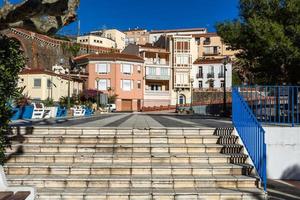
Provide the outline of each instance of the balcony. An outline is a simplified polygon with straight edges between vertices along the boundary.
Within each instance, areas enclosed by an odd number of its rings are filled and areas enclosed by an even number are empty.
[[[146,75],[146,80],[170,80],[170,75]]]
[[[203,56],[216,56],[220,55],[220,52],[216,51],[214,52],[203,52]]]
[[[210,72],[212,73],[208,73],[207,76],[207,78],[214,78],[215,77],[214,73]]]
[[[162,59],[158,60],[154,59],[146,59],[145,62],[146,65],[169,65],[169,62],[166,60]]]
[[[203,73],[197,73],[196,76],[196,78],[200,79],[198,78],[203,78]]]
[[[203,43],[203,45],[210,45],[211,43],[211,41],[209,40],[205,40]]]
[[[218,78],[224,78],[224,73],[218,73]]]
[[[177,88],[190,88],[191,87],[191,83],[183,83],[185,84],[179,83],[175,83],[174,87]]]

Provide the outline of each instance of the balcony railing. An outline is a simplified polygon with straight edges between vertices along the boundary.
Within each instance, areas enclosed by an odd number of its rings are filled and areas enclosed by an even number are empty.
[[[211,43],[211,41],[204,41],[203,44],[206,45],[210,45]]]
[[[197,73],[196,76],[196,78],[203,78],[203,73]]]
[[[224,73],[218,73],[218,78],[224,78]]]
[[[169,61],[161,60],[160,61],[154,60],[146,60],[145,63],[147,65],[169,65]]]
[[[189,83],[182,83],[184,84],[180,83],[175,83],[175,88],[190,88],[191,86],[191,84]]]
[[[165,90],[145,90],[145,95],[150,96],[169,96],[170,92]]]
[[[214,78],[214,76],[215,78],[214,73],[208,73],[207,76],[207,78]]]
[[[216,56],[220,54],[220,52],[216,51],[218,52],[203,52],[203,55],[206,56]]]
[[[146,75],[146,80],[170,80],[170,75]]]

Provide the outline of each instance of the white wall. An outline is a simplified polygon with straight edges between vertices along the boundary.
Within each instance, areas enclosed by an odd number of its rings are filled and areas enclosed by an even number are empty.
[[[203,88],[209,88],[209,85],[207,75],[210,71],[209,71],[210,66],[214,66],[214,79],[213,77],[214,83],[214,88],[221,88],[221,80],[224,80],[224,78],[218,78],[218,74],[221,73],[221,66],[224,65],[220,63],[216,63],[214,64],[194,64],[192,70],[192,75],[191,75],[193,78],[194,79],[193,88],[199,88],[199,81],[203,80],[202,81],[203,85]],[[226,86],[227,88],[231,88],[232,84],[232,66],[231,64],[227,64],[226,66],[227,70],[226,75]],[[203,78],[197,78],[196,76],[199,71],[199,66],[202,66],[203,70]]]
[[[293,179],[300,180],[300,127],[287,127],[271,126],[273,127],[267,126],[269,127],[264,127],[266,134],[265,138],[267,147],[267,174],[268,178],[273,179]]]

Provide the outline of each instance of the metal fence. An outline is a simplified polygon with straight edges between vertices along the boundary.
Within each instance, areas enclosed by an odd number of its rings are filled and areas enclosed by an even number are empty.
[[[254,114],[240,92],[239,88],[233,88],[232,93],[232,120],[235,127],[238,132],[240,137],[244,144],[254,165],[256,170],[260,176],[265,192],[266,190],[267,179],[266,172],[266,151],[265,136],[265,132],[258,120],[256,118]]]
[[[246,100],[249,106],[258,120],[263,123],[286,124],[294,126],[296,125],[300,125],[300,86],[240,86],[238,89],[243,98]]]

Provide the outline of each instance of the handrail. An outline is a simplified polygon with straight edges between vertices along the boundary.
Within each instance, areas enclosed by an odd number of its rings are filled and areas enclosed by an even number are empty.
[[[247,150],[257,172],[262,182],[265,192],[266,190],[267,179],[266,170],[266,151],[265,136],[265,132],[261,125],[247,103],[239,92],[239,88],[235,87],[232,91],[232,97],[233,101],[232,106],[232,120],[235,127]]]

